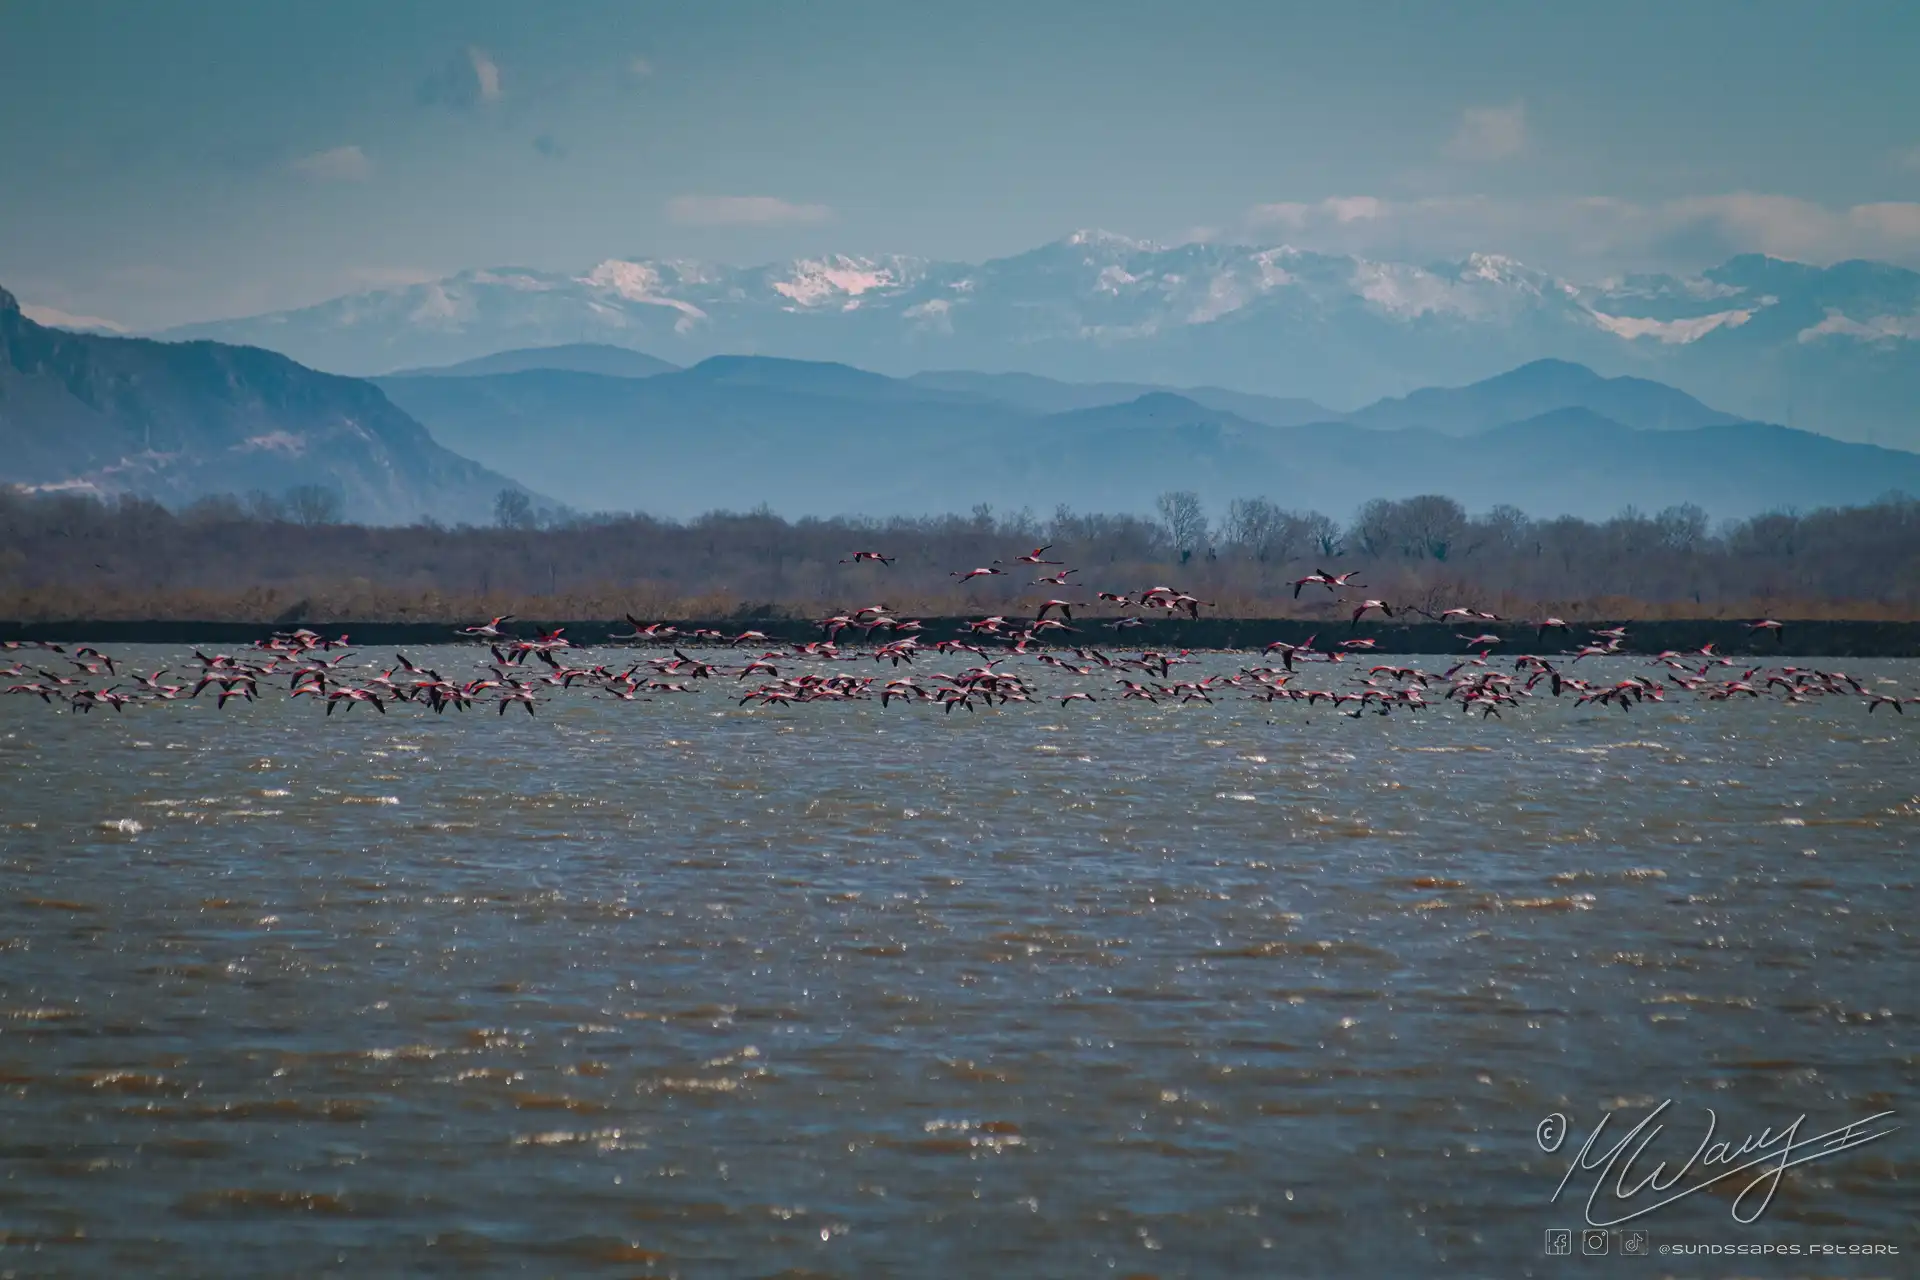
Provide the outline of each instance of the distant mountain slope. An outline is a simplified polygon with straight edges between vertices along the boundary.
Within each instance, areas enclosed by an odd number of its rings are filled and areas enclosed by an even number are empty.
[[[1506,373],[1464,387],[1426,388],[1404,397],[1382,400],[1345,416],[1354,424],[1383,429],[1419,426],[1451,434],[1470,434],[1567,408],[1582,408],[1634,429],[1671,430],[1734,424],[1741,418],[1714,410],[1676,389],[1646,379],[1627,377],[1604,378],[1584,366],[1560,360],[1537,360]]]
[[[723,355],[708,358],[681,373],[673,385],[751,388],[854,400],[956,404],[981,403],[982,397],[967,392],[918,387],[905,381],[836,362],[811,361],[751,355]]]
[[[1343,517],[1369,498],[1447,492],[1476,510],[1510,502],[1538,515],[1607,516],[1630,504],[1650,509],[1696,500],[1717,516],[1743,516],[1776,506],[1868,501],[1895,487],[1920,494],[1920,457],[1752,423],[1637,431],[1584,407],[1560,409],[1465,438],[1423,427],[1382,429],[1337,422],[1276,426],[1171,391],[1044,414],[959,389],[994,384],[965,378],[893,379],[840,365],[730,356],[643,380],[543,371],[485,377],[380,379],[378,385],[450,447],[583,509],[640,510],[676,517],[767,504],[785,515],[922,515],[972,507],[1150,511],[1159,492],[1189,487],[1201,493],[1217,517],[1232,499],[1258,496]],[[1618,397],[1614,384],[1590,378],[1581,384]],[[1661,399],[1643,387],[1628,389],[1653,404]]]
[[[510,474],[572,506],[588,510],[638,510],[684,517],[721,507],[748,509],[766,501],[781,510],[815,513],[928,512],[952,508],[937,486],[891,488],[885,477],[904,467],[944,468],[981,435],[1032,420],[1011,408],[952,393],[917,390],[904,383],[843,366],[721,357],[675,373],[632,379],[543,371],[470,378],[388,378],[375,380],[393,402],[420,420],[447,446]]]
[[[598,343],[572,343],[552,346],[525,348],[502,351],[444,366],[397,371],[387,376],[439,376],[460,377],[542,370],[570,371],[622,377],[644,377],[677,370],[679,366],[633,349]]]
[[[1231,412],[1252,421],[1278,426],[1338,420],[1346,415],[1309,400],[1264,396],[1216,387],[1164,387],[1134,382],[1073,383],[1026,373],[987,374],[955,369],[916,373],[904,380],[917,386],[974,394],[1042,414],[1123,403],[1155,392],[1172,392],[1199,404]]]
[[[1654,378],[1734,415],[1911,448],[1920,446],[1920,272],[1858,261],[1824,267],[1742,256],[1695,276],[1633,275],[1591,283],[1560,278],[1494,253],[1476,253],[1454,262],[1419,264],[1224,242],[1160,246],[1097,232],[1079,232],[1019,254],[978,263],[837,255],[746,267],[672,260],[607,260],[577,274],[510,268],[471,270],[433,282],[346,297],[299,310],[188,327],[166,335],[266,345],[315,366],[356,374],[464,360],[502,349],[597,340],[645,350],[681,365],[731,351],[846,363],[895,375],[930,369],[1018,370],[1055,379],[1194,390],[1195,401],[1226,406],[1208,387],[1350,407],[1432,386],[1460,387],[1541,358],[1577,362],[1603,374]],[[1050,411],[1089,406],[1081,399],[1047,401],[1004,386],[991,396]]]
[[[368,382],[310,371],[275,352],[206,342],[170,343],[76,333],[41,326],[23,316],[11,295],[0,289],[0,482],[105,493],[129,492],[176,502],[208,494],[319,484],[337,491],[349,519],[390,523],[430,516],[450,520],[486,520],[497,492],[516,483],[448,451]]]

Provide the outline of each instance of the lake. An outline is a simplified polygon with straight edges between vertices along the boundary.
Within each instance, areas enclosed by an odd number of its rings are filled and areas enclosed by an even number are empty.
[[[1912,1275],[1917,1179],[1920,714],[1867,713],[1860,697],[1670,699],[1624,712],[1538,696],[1492,720],[1446,708],[1359,718],[1217,690],[1215,704],[1020,702],[971,712],[869,701],[737,707],[747,679],[633,704],[575,690],[524,710],[325,709],[274,684],[259,702],[178,701],[82,715],[22,695],[0,699],[0,1269],[29,1274],[1095,1275],[1566,1275],[1542,1233],[1579,1226],[1598,1171],[1562,1175],[1602,1115],[1613,1140],[1668,1099],[1657,1157],[1685,1161],[1713,1113],[1730,1142],[1805,1117],[1805,1137],[1891,1110],[1893,1135],[1789,1170],[1758,1219],[1738,1177],[1626,1223],[1664,1243],[1894,1244],[1902,1256],[1742,1260],[1739,1274]],[[1920,690],[1920,661],[1846,662],[1867,688]],[[1017,659],[1007,663],[1051,693],[1114,686]],[[122,668],[192,670],[185,651],[126,648]],[[474,675],[474,649],[414,650],[420,664]],[[1726,1274],[1732,1259],[1642,1263],[1644,1274]],[[1260,658],[1216,653],[1174,676],[1236,671]],[[1299,687],[1342,687],[1362,661],[1296,676]],[[1603,659],[1592,678],[1648,673],[1646,659]],[[1573,1133],[1552,1152],[1538,1127],[1557,1112]]]

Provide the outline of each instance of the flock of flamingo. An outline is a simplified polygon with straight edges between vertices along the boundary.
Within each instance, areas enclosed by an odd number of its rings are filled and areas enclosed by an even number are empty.
[[[1713,647],[1653,654],[1647,672],[1612,680],[1580,678],[1581,660],[1622,655],[1628,635],[1624,626],[1592,630],[1572,648],[1549,657],[1523,653],[1500,670],[1492,653],[1504,638],[1490,633],[1459,635],[1467,654],[1438,674],[1410,665],[1362,664],[1377,640],[1356,635],[1316,649],[1314,642],[1268,644],[1257,665],[1184,680],[1173,669],[1199,663],[1190,649],[1115,657],[1089,644],[1060,643],[1073,658],[1035,648],[1047,638],[1076,631],[1071,618],[1086,602],[1051,596],[1027,619],[994,614],[964,623],[959,636],[922,641],[923,621],[899,618],[883,603],[820,619],[823,638],[776,647],[763,631],[726,633],[627,618],[634,630],[610,637],[613,645],[651,644],[669,649],[665,656],[597,663],[558,630],[524,639],[509,633],[510,614],[456,630],[456,636],[485,646],[480,675],[448,676],[397,653],[393,664],[357,662],[345,635],[331,640],[307,629],[272,635],[241,656],[193,651],[192,671],[169,683],[169,669],[135,674],[95,647],[7,641],[10,653],[38,651],[71,667],[66,673],[17,659],[0,670],[6,692],[77,712],[201,698],[210,691],[215,706],[257,699],[283,679],[289,696],[325,703],[327,715],[365,705],[384,715],[394,703],[461,712],[483,705],[535,715],[537,706],[570,693],[629,703],[726,686],[737,706],[873,700],[938,706],[947,712],[1044,701],[1210,704],[1223,697],[1326,706],[1352,718],[1449,706],[1488,719],[1542,694],[1621,712],[1682,696],[1708,702],[1775,697],[1792,704],[1838,695],[1898,713],[1920,700],[1870,687],[1845,672],[1787,665],[1743,666]],[[1095,592],[1094,598],[1123,612],[1103,626],[1119,631],[1143,625],[1140,609],[1198,618],[1209,602],[1162,585],[1133,594]],[[1396,608],[1380,598],[1340,599],[1359,574],[1317,571],[1293,582],[1294,595],[1322,586],[1350,609],[1354,628],[1371,611],[1393,618]],[[1057,566],[1046,545],[1010,560],[950,574],[962,583],[1012,572],[1001,565]],[[1423,617],[1470,624],[1505,621],[1480,609],[1457,607]],[[1033,678],[1042,669],[1095,684],[1043,692]],[[974,664],[954,672],[928,671],[915,660],[971,654]],[[686,648],[759,646],[733,661],[703,660]],[[1573,628],[1561,618],[1528,622],[1540,639],[1555,631],[1571,643]],[[1076,569],[1060,568],[1029,584],[1070,590]],[[861,550],[840,563],[890,566],[895,557]],[[840,636],[854,632],[873,643],[871,648],[841,648]],[[1748,625],[1779,637],[1784,624],[1768,618]],[[888,672],[861,676],[847,667],[888,663]],[[1294,683],[1318,671],[1322,688]],[[1003,668],[1022,657],[1034,663],[1024,671]]]

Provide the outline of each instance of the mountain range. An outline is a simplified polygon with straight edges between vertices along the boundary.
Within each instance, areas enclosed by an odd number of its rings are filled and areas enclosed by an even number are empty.
[[[1719,407],[1734,419],[1782,422],[1849,439],[1920,448],[1920,272],[1859,260],[1821,267],[1748,254],[1696,275],[1640,274],[1587,283],[1564,279],[1495,254],[1425,265],[1221,242],[1164,247],[1082,231],[1019,255],[977,263],[837,255],[748,268],[679,260],[611,259],[576,273],[500,268],[470,270],[427,283],[348,296],[303,309],[179,328],[160,336],[263,345],[320,368],[362,374],[471,360],[505,349],[585,342],[628,347],[680,366],[719,354],[755,354],[844,363],[899,376],[937,368],[1032,374],[1070,382],[1219,388],[1347,408],[1433,386],[1470,383],[1543,357],[1578,363],[1604,374],[1656,380]]]
[[[468,376],[536,370],[556,370],[591,373],[620,377],[642,377],[676,370],[679,366],[632,349],[601,343],[575,343],[501,351],[444,366],[398,371],[392,376]]]
[[[1166,489],[1194,489],[1216,514],[1235,498],[1259,497],[1344,517],[1367,499],[1444,492],[1476,510],[1512,503],[1534,514],[1604,518],[1631,504],[1650,509],[1695,502],[1717,517],[1738,517],[1780,507],[1859,504],[1897,488],[1920,494],[1920,456],[1737,419],[1656,382],[1601,377],[1580,366],[1544,360],[1467,387],[1426,390],[1338,417],[1297,420],[1295,403],[1240,396],[1245,412],[1189,394],[1116,383],[1100,387],[956,374],[896,379],[838,364],[728,355],[639,379],[563,370],[375,379],[388,396],[451,447],[582,510],[634,509],[674,517],[767,504],[784,515],[910,515],[965,510],[977,503],[1048,513],[1056,506],[1147,513]],[[991,391],[1010,384],[1017,397],[997,399]]]
[[[362,380],[316,372],[274,352],[205,341],[173,343],[75,333],[41,326],[23,315],[13,295],[0,288],[0,480],[44,490],[142,494],[175,504],[211,494],[317,485],[334,491],[349,519],[395,524],[429,516],[451,521],[489,519],[497,492],[516,483],[446,449],[375,387]]]
[[[581,510],[640,510],[674,518],[765,504],[786,515],[924,515],[974,507],[1150,512],[1160,492],[1191,488],[1218,514],[1234,499],[1258,497],[1343,517],[1370,498],[1446,492],[1475,510],[1510,503],[1537,515],[1603,518],[1630,504],[1650,510],[1689,501],[1727,518],[1785,506],[1854,505],[1895,489],[1920,493],[1920,456],[1742,419],[1659,382],[1545,358],[1464,386],[1424,388],[1341,413],[1313,401],[1222,388],[950,370],[895,377],[839,363],[753,355],[712,356],[686,366],[625,348],[593,344],[521,349],[372,380],[315,372],[276,352],[203,340],[169,342],[68,332],[33,323],[0,291],[0,479],[35,489],[141,493],[174,503],[213,493],[319,484],[341,495],[347,517],[367,522],[488,521],[499,490],[520,487]]]

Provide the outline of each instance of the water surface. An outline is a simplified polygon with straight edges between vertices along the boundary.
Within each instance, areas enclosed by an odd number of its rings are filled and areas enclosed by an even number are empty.
[[[1629,1120],[1672,1097],[1678,1131],[1697,1136],[1707,1106],[1737,1135],[1806,1116],[1820,1130],[1887,1108],[1915,1119],[1920,716],[1868,715],[1857,697],[1647,705],[1627,714],[1538,698],[1491,721],[1444,710],[1358,719],[1225,693],[1216,705],[1020,703],[975,713],[863,702],[741,709],[718,688],[631,705],[576,693],[525,712],[323,711],[280,690],[254,704],[173,703],[75,715],[20,696],[0,700],[0,1267],[20,1274],[1115,1275],[1562,1275],[1573,1264],[1541,1257],[1543,1228],[1579,1224],[1578,1203],[1548,1204],[1573,1149],[1542,1153],[1534,1127],[1559,1111],[1582,1133],[1611,1108]],[[1742,1274],[1906,1275],[1918,1248],[1912,1131],[1792,1172],[1756,1226],[1732,1222],[1728,1194],[1701,1194],[1644,1220],[1655,1240],[1893,1242],[1902,1259],[1743,1264]],[[1860,679],[1920,688],[1920,662],[1848,663]],[[1729,1266],[1651,1260],[1646,1274],[1727,1274]],[[1220,654],[1178,674],[1238,669],[1253,659]],[[464,673],[472,650],[411,655]],[[1033,667],[1042,688],[1106,687]],[[183,652],[119,651],[144,671]],[[1598,666],[1611,677],[1647,670],[1638,658]]]

